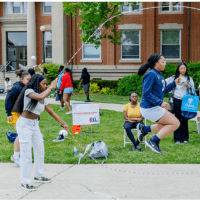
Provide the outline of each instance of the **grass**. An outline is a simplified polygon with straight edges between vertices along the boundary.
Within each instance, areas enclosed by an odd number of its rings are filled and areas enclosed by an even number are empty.
[[[84,131],[90,130],[91,126],[82,126],[82,133],[79,135],[74,135],[77,140],[82,144],[84,148],[88,144],[98,140],[102,140],[107,144],[109,154],[106,163],[143,163],[166,164],[164,163],[173,164],[184,164],[188,163],[199,164],[200,158],[199,159],[200,147],[200,137],[197,133],[196,122],[192,121],[189,121],[189,125],[190,137],[189,142],[186,146],[185,144],[175,145],[173,139],[173,134],[170,135],[162,140],[160,146],[163,153],[162,155],[152,152],[147,146],[146,150],[142,143],[142,152],[135,151],[131,151],[132,145],[127,145],[124,149],[123,144],[123,125],[124,121],[122,112],[111,111],[105,110],[101,110],[101,124],[92,126],[94,133],[85,133]],[[76,146],[79,153],[83,153],[83,151],[70,135],[66,137],[64,142],[56,143],[51,141],[56,138],[61,128],[59,124],[45,111],[41,115],[40,125],[41,131],[44,135],[45,157],[45,163],[60,163],[77,164],[79,159],[74,157],[73,152],[74,146]],[[6,136],[7,131],[14,131],[13,126],[6,123],[6,114],[4,108],[4,100],[0,100],[0,122],[1,126],[0,135],[0,162],[11,162],[10,157],[13,153],[13,143],[9,142]],[[51,105],[53,109],[63,120],[67,122],[71,131],[72,125],[72,119],[71,115],[65,115],[66,110],[64,111],[58,111],[60,105]],[[86,164],[90,163],[95,164],[93,160],[86,158],[80,163]],[[104,99],[100,94],[99,100],[102,97],[102,100],[106,102],[110,101],[110,98],[106,99],[108,95],[104,95]],[[121,103],[126,99],[123,96],[120,102],[116,103]],[[155,133],[151,133],[146,137],[148,138]],[[147,120],[147,125],[153,124]],[[104,159],[97,159],[100,162]],[[127,103],[127,96],[126,101],[124,104]],[[115,96],[116,98],[120,97]]]
[[[105,103],[120,104],[127,104],[129,100],[129,96],[122,96],[112,95],[96,94],[90,94],[90,100],[93,102]],[[71,100],[81,101],[85,101],[86,99],[86,98],[85,94],[74,94],[71,98]],[[169,97],[165,97],[164,100],[164,101],[168,102]],[[142,101],[141,100],[141,97],[138,97],[138,102]]]

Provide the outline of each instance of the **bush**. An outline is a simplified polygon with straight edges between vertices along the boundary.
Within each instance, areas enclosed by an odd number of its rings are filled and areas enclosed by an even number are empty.
[[[105,95],[110,94],[110,88],[102,88],[100,92],[102,93],[100,94],[107,94]]]
[[[97,83],[93,83],[91,84],[90,85],[89,92],[91,93],[95,93],[100,92],[99,85],[98,87]]]
[[[131,91],[136,91],[140,97],[142,94],[142,84],[143,76],[139,76],[136,72],[136,74],[129,76],[125,76],[118,82],[118,86],[116,94],[119,95],[125,96],[129,95]],[[196,62],[198,63],[187,63],[189,76],[191,76],[194,81],[195,85],[195,88],[198,88],[200,81],[200,62]],[[166,67],[165,68],[165,72],[167,72],[170,76],[174,75],[177,67],[177,64],[175,64],[167,63]],[[169,76],[161,72],[162,76],[166,79]],[[164,95],[167,96],[167,95],[168,94]]]
[[[42,65],[41,64],[41,68],[45,68],[44,67],[47,69],[47,73],[46,78],[47,78],[47,82],[48,86],[54,79],[56,79],[59,74],[58,70],[59,66],[63,65],[64,66],[66,65],[60,64],[50,63],[46,63]]]

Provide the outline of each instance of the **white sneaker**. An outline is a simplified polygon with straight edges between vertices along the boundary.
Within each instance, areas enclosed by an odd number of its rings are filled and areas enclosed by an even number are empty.
[[[18,166],[20,166],[20,158],[14,158],[13,154],[11,157],[11,161],[12,161]]]
[[[65,114],[72,114],[72,111],[68,111],[70,112],[66,112]]]
[[[60,107],[60,109],[58,111],[64,110],[66,108],[64,107]]]

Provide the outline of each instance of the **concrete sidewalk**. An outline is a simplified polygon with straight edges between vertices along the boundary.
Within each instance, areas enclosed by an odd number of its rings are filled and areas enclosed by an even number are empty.
[[[85,164],[78,165],[62,164],[45,164],[44,169],[44,174],[48,177],[52,179],[52,183],[42,184],[31,182],[38,187],[36,191],[30,192],[21,189],[20,184],[20,172],[19,167],[12,163],[0,163],[0,168],[2,173],[0,173],[0,199],[199,199],[200,177],[199,173],[190,174],[168,175],[142,175],[130,173],[115,171],[108,169],[96,164],[85,165]],[[108,164],[107,167],[118,170],[137,172],[159,173],[166,172],[170,173],[179,172],[195,172],[199,171],[199,164],[192,165],[190,164],[181,165],[159,164],[156,165],[152,164]],[[33,169],[32,171],[32,178],[33,176]]]

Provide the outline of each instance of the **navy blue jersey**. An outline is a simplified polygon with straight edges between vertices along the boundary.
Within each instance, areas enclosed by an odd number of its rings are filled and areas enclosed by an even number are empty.
[[[160,106],[162,104],[164,96],[164,94],[169,92],[174,88],[176,87],[175,81],[174,81],[167,85],[165,80],[158,70],[157,70],[154,68],[144,75],[144,76],[142,84],[142,99],[140,105],[143,108],[151,108],[156,106]]]

